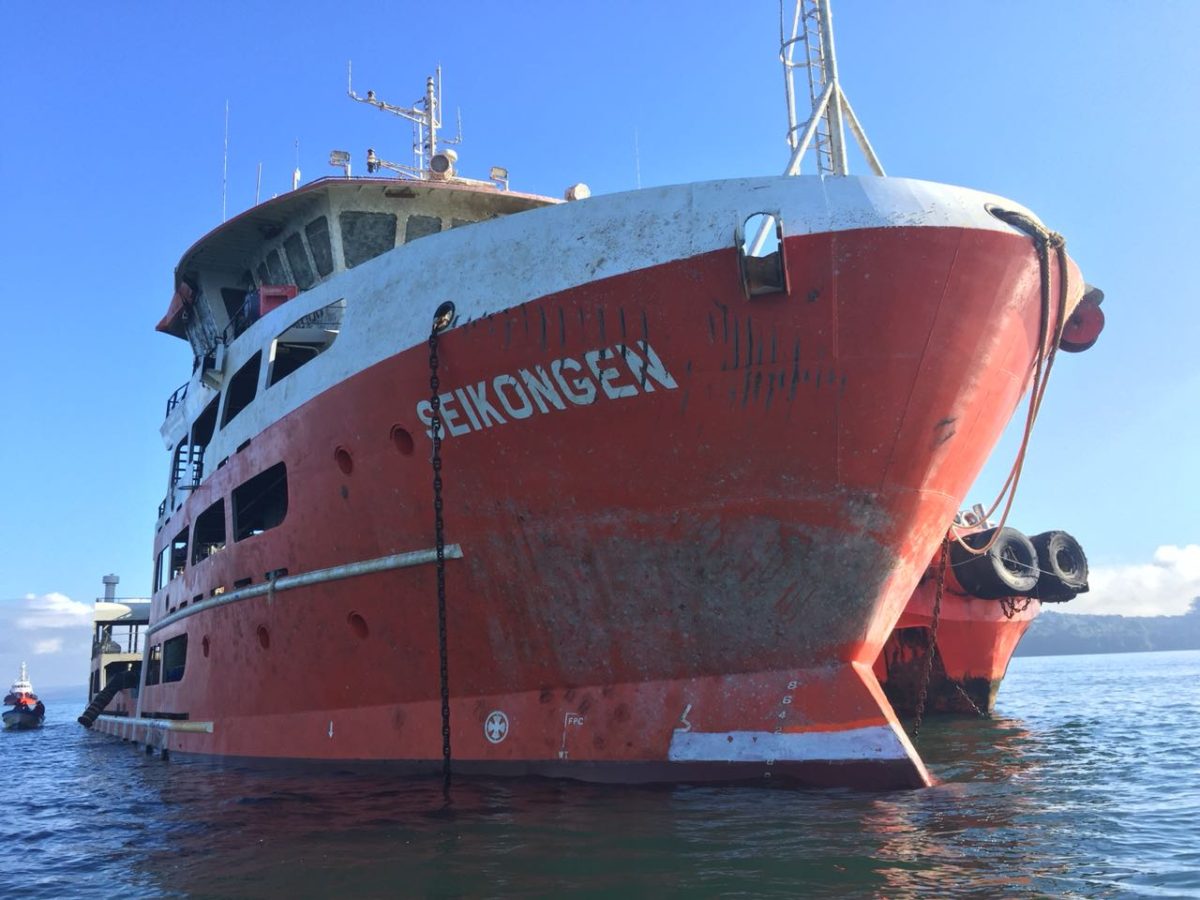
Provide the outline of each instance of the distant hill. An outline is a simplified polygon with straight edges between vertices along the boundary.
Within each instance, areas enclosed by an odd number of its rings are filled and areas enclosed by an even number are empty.
[[[1188,612],[1179,616],[1135,617],[1115,615],[1079,615],[1044,611],[1032,624],[1016,650],[1017,656],[1035,656],[1200,649],[1200,597],[1194,599]]]

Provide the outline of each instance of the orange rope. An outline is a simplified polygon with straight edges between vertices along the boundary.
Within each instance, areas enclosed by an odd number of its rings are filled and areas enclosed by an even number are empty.
[[[988,552],[997,540],[1007,520],[1014,502],[1034,424],[1040,411],[1051,370],[1066,322],[1066,308],[1069,295],[1069,275],[1064,238],[1059,234],[1048,231],[1038,223],[1021,217],[1023,230],[1031,231],[1036,242],[1041,280],[1041,314],[1039,324],[1039,347],[1036,355],[1025,424],[1018,452],[1004,484],[995,500],[982,518],[986,522],[1003,501],[1004,507],[1000,521],[986,545],[977,549],[965,543],[952,522],[948,534],[968,552],[974,555],[982,555]],[[1048,346],[1047,337],[1050,331],[1051,279],[1049,252],[1051,246],[1055,248],[1059,272],[1059,299],[1056,324]]]

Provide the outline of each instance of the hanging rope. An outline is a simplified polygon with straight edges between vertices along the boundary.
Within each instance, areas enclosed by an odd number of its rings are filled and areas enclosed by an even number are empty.
[[[951,525],[954,540],[972,555],[983,555],[991,549],[1005,524],[1014,502],[1034,424],[1041,407],[1050,373],[1066,322],[1066,308],[1069,295],[1069,272],[1064,237],[1048,230],[1037,221],[1023,214],[994,208],[993,214],[1013,227],[1025,232],[1033,239],[1038,255],[1041,292],[1041,312],[1039,324],[1039,338],[1023,434],[1016,458],[996,499],[983,517],[985,523],[1003,502],[1004,507],[999,524],[988,543],[981,548],[970,547]],[[1051,334],[1051,315],[1052,295],[1050,251],[1055,249],[1059,278],[1058,306]]]
[[[944,589],[949,551],[950,538],[943,538],[936,579],[936,590],[929,641],[916,710],[913,737],[914,741],[918,738],[926,706],[928,690],[931,678],[933,659],[936,649],[936,641]]]
[[[442,491],[441,427],[438,367],[439,367],[438,349],[439,333],[451,325],[454,315],[454,304],[447,301],[439,306],[435,313],[429,340],[430,398],[431,412],[430,427],[433,445],[432,455],[437,589],[441,708],[443,748],[443,791],[448,797],[451,781],[451,741],[448,672],[447,627],[445,583],[445,550]]]

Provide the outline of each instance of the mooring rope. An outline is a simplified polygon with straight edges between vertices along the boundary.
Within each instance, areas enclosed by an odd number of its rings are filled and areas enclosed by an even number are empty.
[[[1068,263],[1063,235],[1050,231],[1034,219],[1013,211],[994,209],[993,214],[1008,224],[1026,233],[1034,242],[1038,255],[1041,294],[1041,312],[1039,326],[1039,341],[1024,429],[1016,458],[996,499],[983,517],[986,522],[1003,501],[1004,508],[1000,521],[986,545],[977,549],[968,545],[951,524],[950,533],[959,544],[972,555],[983,555],[991,549],[1004,527],[1014,502],[1034,424],[1041,407],[1050,373],[1066,321],[1066,307],[1069,294]],[[1056,323],[1051,336],[1051,270],[1049,252],[1051,247],[1055,248],[1059,274],[1059,298]]]

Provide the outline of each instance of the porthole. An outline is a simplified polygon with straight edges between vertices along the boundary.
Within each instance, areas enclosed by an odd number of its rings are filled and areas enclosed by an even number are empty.
[[[348,625],[355,636],[361,639],[367,638],[369,634],[369,628],[364,618],[356,612],[351,612],[347,618]]]
[[[210,653],[210,640],[207,635],[202,638],[201,647],[204,658],[208,658]]]
[[[411,433],[400,425],[397,425],[392,428],[391,435],[391,440],[398,451],[403,455],[408,456],[413,454],[414,450],[414,442]]]
[[[353,470],[354,465],[352,455],[346,448],[340,446],[336,448],[334,455],[335,461],[338,467],[343,474],[349,475]]]
[[[263,649],[268,649],[270,645],[270,637],[268,629],[264,626],[259,625],[257,629],[257,638],[260,645]]]

